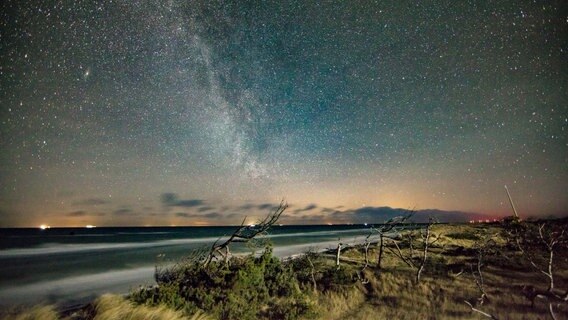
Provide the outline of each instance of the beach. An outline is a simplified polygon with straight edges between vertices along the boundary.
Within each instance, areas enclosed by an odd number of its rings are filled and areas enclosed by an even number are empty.
[[[4,229],[0,240],[0,305],[5,307],[18,305],[57,304],[66,307],[83,304],[104,293],[124,294],[140,286],[150,286],[155,284],[153,275],[157,264],[164,265],[173,264],[195,250],[207,248],[215,241],[221,239],[235,229],[235,227],[156,227],[151,228],[135,227],[131,228],[66,228],[42,230],[32,229]],[[342,225],[340,226],[277,226],[261,239],[268,241],[274,246],[274,255],[280,258],[285,258],[309,251],[322,251],[336,247],[339,240],[346,244],[363,242],[369,228],[361,225]],[[232,250],[236,254],[247,254],[255,252],[255,248],[236,245]],[[263,248],[256,248],[256,252],[260,252]]]

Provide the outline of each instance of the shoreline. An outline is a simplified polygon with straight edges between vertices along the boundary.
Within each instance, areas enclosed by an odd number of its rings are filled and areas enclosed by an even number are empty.
[[[122,269],[113,269],[108,271],[65,277],[59,279],[38,281],[21,285],[11,285],[0,287],[0,306],[7,307],[27,306],[41,304],[54,304],[64,310],[78,306],[83,306],[102,294],[109,293],[124,295],[138,287],[151,286],[155,285],[154,277],[155,263],[134,268]],[[309,251],[322,253],[333,252],[339,240],[326,241],[278,246],[273,246],[273,255],[283,260],[294,259]],[[362,243],[366,237],[362,235],[349,237],[341,240],[344,245],[355,246]],[[246,255],[253,252],[240,252],[235,255]],[[284,235],[274,235],[278,237]],[[257,253],[263,250],[259,249]]]

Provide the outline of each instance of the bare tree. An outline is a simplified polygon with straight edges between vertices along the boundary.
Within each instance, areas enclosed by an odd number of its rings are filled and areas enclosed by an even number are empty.
[[[228,239],[220,244],[218,243],[220,240],[215,241],[211,247],[207,256],[204,261],[204,265],[208,266],[213,259],[223,258],[226,264],[228,262],[230,255],[230,245],[237,242],[248,243],[253,240],[258,236],[266,233],[266,231],[276,223],[284,211],[287,209],[288,205],[282,200],[278,207],[276,208],[262,220],[253,225],[245,225],[246,217],[243,220],[241,224]]]
[[[485,290],[485,286],[483,274],[482,269],[485,265],[484,261],[486,257],[491,251],[491,247],[495,245],[495,240],[491,239],[483,239],[476,244],[475,248],[477,252],[477,261],[475,265],[470,265],[470,269],[475,283],[477,287],[480,292],[480,296],[477,300],[479,305],[483,305],[488,299],[487,294]]]
[[[560,223],[551,222],[535,223],[525,222],[515,217],[507,220],[505,227],[505,233],[509,238],[510,241],[528,262],[532,269],[546,277],[548,285],[546,290],[541,290],[537,289],[532,286],[524,286],[522,292],[531,302],[533,306],[535,298],[540,298],[547,301],[551,318],[556,319],[554,308],[554,304],[568,302],[568,289],[564,293],[560,293],[556,290],[554,277],[555,271],[555,253],[560,250],[564,250],[568,249],[568,240],[565,223],[559,222]]]
[[[369,233],[365,239],[364,245],[363,250],[364,248],[364,255],[365,263],[362,270],[365,270],[369,265],[369,256],[368,254],[370,245],[372,244],[371,237],[372,233]]]
[[[545,275],[548,279],[548,291],[552,292],[554,289],[554,277],[553,273],[554,255],[556,247],[566,241],[565,236],[565,228],[556,231],[549,229],[545,229],[546,225],[547,224],[543,223],[538,225],[538,232],[537,241],[539,241],[547,256],[544,262],[544,264],[538,265],[534,257],[534,254],[529,251],[525,251],[523,242],[528,242],[519,237],[516,238],[517,247],[528,260],[531,266],[537,271]]]
[[[317,293],[317,283],[315,277],[315,267],[311,259],[311,256],[314,254],[309,252],[305,254],[305,256],[310,266],[310,275],[313,287],[314,294],[315,293]]]
[[[436,223],[433,218],[429,218],[429,221],[425,228],[421,230],[422,245],[423,247],[422,254],[416,275],[416,283],[420,282],[421,275],[427,260],[428,252],[430,246],[440,239],[439,235],[431,243],[431,239],[430,241],[432,235],[431,230],[432,225]],[[412,244],[412,240],[410,246],[412,253]]]
[[[343,244],[341,243],[341,239],[339,239],[338,244],[336,250],[336,268],[339,269],[340,269],[340,256]]]
[[[385,240],[386,238],[390,239],[391,234],[397,234],[401,231],[408,220],[414,215],[415,211],[409,211],[409,213],[405,215],[392,218],[388,220],[380,226],[376,227],[371,227],[365,243],[365,252],[366,266],[368,263],[368,249],[372,241],[372,236],[376,234],[378,237],[378,248],[379,250],[377,260],[377,268],[381,269],[382,262],[384,251]]]
[[[473,304],[466,300],[464,302],[469,306],[472,311],[480,314],[491,319],[497,319],[497,317],[491,314],[481,310],[476,307],[482,305],[489,300],[487,296],[482,268],[485,266],[485,259],[487,255],[493,252],[492,248],[496,245],[495,241],[490,237],[485,236],[481,238],[474,246],[477,254],[477,260],[475,264],[470,265],[470,269],[475,283],[480,293],[480,296],[474,306]]]
[[[422,247],[421,255],[417,257],[414,256],[414,248],[412,243],[414,239],[414,236],[409,236],[409,253],[404,253],[401,249],[397,240],[392,238],[388,238],[394,245],[397,251],[387,246],[388,250],[400,259],[411,268],[416,270],[415,278],[415,282],[419,283],[423,271],[426,264],[430,247],[442,237],[434,235],[431,231],[432,226],[436,223],[434,219],[430,218],[428,223],[420,231],[420,236]],[[412,234],[412,231],[408,232]]]
[[[557,320],[553,305],[568,302],[568,290],[563,294],[555,292],[554,269],[554,258],[560,247],[566,251],[568,241],[566,231],[566,221],[554,221],[539,223],[523,221],[519,216],[508,188],[504,186],[514,215],[503,219],[503,234],[508,241],[508,248],[516,249],[534,270],[547,278],[548,286],[546,290],[540,290],[531,285],[523,285],[521,293],[531,301],[531,307],[533,306],[536,298],[544,299],[548,304],[548,312],[552,319]],[[476,284],[481,293],[477,303],[481,306],[487,297],[484,287],[482,268],[485,255],[493,249],[489,247],[496,248],[494,240],[477,247],[477,270],[472,272]],[[465,301],[473,311],[493,319],[497,317],[475,308],[470,302]],[[500,252],[503,257],[510,261],[514,261],[504,252]]]

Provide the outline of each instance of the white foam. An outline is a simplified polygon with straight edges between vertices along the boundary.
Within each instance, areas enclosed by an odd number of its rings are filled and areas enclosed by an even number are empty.
[[[86,244],[72,244],[50,243],[45,244],[38,247],[14,249],[0,250],[0,258],[23,257],[30,256],[73,253],[93,251],[146,248],[188,244],[211,243],[218,240],[226,239],[226,237],[208,237],[206,238],[188,238],[141,242],[105,243],[105,242]],[[346,233],[369,231],[365,229],[355,229],[353,230],[342,230],[324,231],[308,232],[292,233],[270,234],[261,238],[273,238],[292,237],[315,236],[329,236],[340,235]]]
[[[0,250],[0,257],[17,257],[43,255],[66,253],[73,253],[91,251],[109,250],[126,249],[145,248],[196,243],[210,243],[219,239],[220,238],[189,238],[187,239],[176,239],[145,242],[104,243],[80,244],[72,244],[48,243],[38,247],[30,248]]]
[[[154,267],[143,267],[139,268],[124,270],[115,270],[107,272],[70,277],[62,279],[43,281],[21,286],[7,286],[0,288],[0,304],[5,305],[48,303],[73,300],[84,300],[94,296],[109,292],[120,293],[127,293],[130,289],[141,285],[154,283],[153,277]]]
[[[106,272],[75,276],[54,280],[46,280],[24,285],[7,285],[0,288],[0,305],[29,305],[41,303],[50,303],[59,302],[66,303],[70,301],[88,301],[98,295],[109,292],[123,294],[141,285],[151,285],[155,284],[153,277],[154,273],[154,266],[147,266],[124,270],[113,270]],[[276,246],[273,251],[274,255],[281,258],[296,256],[308,251],[323,251],[337,247],[337,239],[320,242],[281,246]],[[365,238],[360,236],[343,239],[342,243],[352,245],[362,243]]]

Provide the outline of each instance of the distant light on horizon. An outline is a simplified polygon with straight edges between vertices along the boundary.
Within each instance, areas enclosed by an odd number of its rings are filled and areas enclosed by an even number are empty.
[[[94,225],[86,225],[85,227],[88,229],[95,228],[97,227]]]
[[[52,228],[48,225],[43,224],[38,227],[42,230],[44,230]]]

